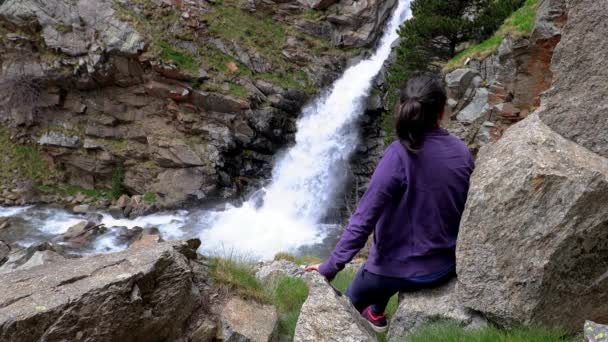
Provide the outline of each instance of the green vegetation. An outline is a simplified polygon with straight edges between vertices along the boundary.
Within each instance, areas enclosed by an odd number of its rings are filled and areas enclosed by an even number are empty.
[[[284,252],[280,252],[275,255],[274,258],[275,261],[282,260],[287,260],[292,262],[298,265],[311,265],[323,262],[320,258],[313,256],[308,255],[304,256],[296,257],[288,253]]]
[[[124,194],[124,185],[123,187],[124,179],[124,171],[122,165],[118,165],[114,170],[112,174],[111,186],[110,195],[113,199],[117,199]]]
[[[275,281],[273,285],[270,288],[272,303],[276,306],[279,316],[279,328],[281,334],[293,337],[300,312],[302,306],[306,300],[309,292],[307,284],[301,279],[286,277],[281,277]]]
[[[103,189],[87,189],[80,187],[67,184],[60,184],[58,185],[51,185],[53,186],[45,185],[39,186],[39,190],[51,194],[56,194],[66,196],[75,196],[81,194],[87,197],[95,200],[104,199],[112,200],[112,196],[109,190]]]
[[[439,322],[422,327],[415,335],[402,340],[409,342],[426,342],[430,341],[437,342],[459,342],[464,341],[481,342],[573,342],[582,340],[580,338],[566,337],[561,331],[542,328],[521,328],[509,330],[500,330],[494,327],[489,327],[478,330],[466,330],[456,324]]]
[[[177,48],[165,41],[158,41],[158,47],[160,51],[160,57],[165,60],[172,61],[179,68],[186,71],[198,71],[198,64],[195,57],[192,54],[185,50]]]
[[[539,0],[527,0],[523,6],[512,14],[489,39],[468,48],[457,55],[448,62],[445,67],[446,70],[451,70],[463,65],[468,58],[482,59],[496,52],[504,38],[508,36],[515,38],[525,37],[532,33],[536,16],[536,11],[539,4]]]
[[[156,201],[156,194],[152,192],[146,192],[145,194],[144,192],[143,199],[144,203],[149,204],[154,204]]]
[[[439,73],[444,66],[447,70],[460,66],[468,57],[479,58],[486,57],[496,50],[505,36],[522,36],[530,33],[533,29],[535,13],[539,0],[413,0],[412,5],[413,18],[407,21],[400,29],[401,42],[397,50],[397,57],[388,74],[389,89],[388,94],[388,106],[390,110],[383,115],[383,126],[387,143],[394,139],[394,121],[392,109],[398,101],[400,88],[417,72],[430,72]],[[476,42],[481,42],[459,53],[459,49],[468,44],[472,44]],[[475,19],[471,19],[470,12],[472,8],[476,8]]]
[[[270,303],[270,298],[263,285],[259,282],[255,276],[252,264],[245,260],[239,260],[232,257],[227,259],[215,257],[211,259],[210,274],[213,279],[220,285],[225,287],[229,290],[247,299],[251,299],[263,303]]]
[[[38,146],[34,144],[17,144],[11,141],[9,128],[4,127],[0,127],[0,162],[0,181],[9,182],[16,179],[29,180],[38,183],[46,183],[51,181],[57,175],[50,168],[50,166],[43,158]]]

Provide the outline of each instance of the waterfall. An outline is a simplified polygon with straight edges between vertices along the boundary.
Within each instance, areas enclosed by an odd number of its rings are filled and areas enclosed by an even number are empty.
[[[373,81],[391,52],[391,46],[398,37],[398,26],[410,16],[409,6],[410,0],[400,0],[375,53],[369,58],[349,68],[331,88],[303,110],[297,126],[296,144],[285,152],[275,165],[272,179],[269,186],[258,191],[241,207],[220,211],[196,210],[154,214],[134,219],[115,219],[107,213],[100,214],[100,223],[109,228],[109,232],[97,238],[92,248],[80,252],[84,254],[113,252],[126,248],[126,243],[120,239],[121,227],[130,229],[134,227],[157,227],[165,239],[172,240],[199,236],[203,242],[200,253],[233,253],[259,259],[269,259],[279,252],[297,252],[298,248],[309,246],[321,246],[327,236],[337,231],[335,226],[320,224],[328,209],[335,203],[337,194],[343,189],[349,159],[358,142],[357,121],[363,113]],[[70,213],[63,209],[30,206],[18,208],[0,208],[0,218],[6,217],[15,218],[9,239],[24,247],[46,241],[66,232],[70,226],[83,220],[83,216]]]
[[[358,133],[353,127],[364,111],[365,104],[374,80],[391,52],[392,45],[398,37],[398,28],[410,15],[409,0],[400,0],[397,8],[388,23],[377,49],[373,55],[346,70],[343,76],[333,84],[330,90],[304,109],[297,126],[296,143],[277,163],[273,171],[272,182],[268,187],[260,190],[240,207],[213,214],[213,224],[201,233],[202,252],[220,249],[244,253],[261,258],[270,258],[277,252],[293,250],[301,246],[320,243],[326,235],[323,226],[319,224],[344,184],[345,169],[358,141]]]

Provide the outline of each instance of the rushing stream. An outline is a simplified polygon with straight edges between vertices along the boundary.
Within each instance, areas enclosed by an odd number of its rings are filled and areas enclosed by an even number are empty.
[[[410,14],[408,0],[400,0],[398,7],[389,21],[376,51],[371,57],[346,70],[343,76],[335,82],[332,88],[304,109],[297,127],[296,144],[284,153],[275,166],[272,181],[268,187],[258,191],[240,207],[235,207],[221,212],[197,210],[160,213],[132,220],[122,219],[118,220],[102,213],[101,223],[109,227],[158,227],[164,239],[179,239],[199,236],[203,242],[201,253],[220,253],[233,252],[266,259],[281,251],[322,255],[327,247],[335,241],[339,232],[339,227],[320,223],[343,186],[349,158],[356,147],[358,138],[356,124],[363,112],[374,79],[391,53],[391,46],[398,37],[398,28]],[[12,231],[10,240],[26,246],[49,239],[65,232],[71,226],[83,220],[83,216],[75,215],[59,209],[30,207],[12,208],[0,208],[0,217],[14,217],[17,222],[18,231]],[[109,233],[98,238],[91,251],[96,252],[118,251],[126,247],[117,238],[117,229],[110,229]]]

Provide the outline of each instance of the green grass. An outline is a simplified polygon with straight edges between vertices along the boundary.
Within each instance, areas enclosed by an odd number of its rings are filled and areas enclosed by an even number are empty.
[[[267,291],[255,276],[253,264],[244,259],[240,259],[233,257],[227,259],[215,257],[211,259],[210,268],[210,276],[220,285],[225,287],[229,290],[245,298],[257,301],[261,303],[270,303],[271,301]]]
[[[466,330],[456,324],[450,323],[441,323],[437,322],[423,327],[413,335],[405,338],[401,341],[408,342],[462,342],[464,341],[471,342],[571,342],[579,341],[583,338],[566,337],[565,334],[557,330],[541,328],[518,328],[510,330],[503,330],[493,327],[489,327],[477,330]]]
[[[280,252],[275,255],[274,258],[275,261],[282,260],[287,260],[293,262],[298,265],[311,265],[320,263],[323,261],[319,258],[314,256],[308,255],[296,257],[288,253],[284,252]]]
[[[34,144],[16,144],[10,140],[10,131],[5,127],[0,127],[0,180],[6,182],[10,182],[15,179],[34,181],[36,183],[45,183],[51,181],[57,175],[50,167],[49,163],[43,159],[40,148]]]
[[[225,40],[238,42],[241,46],[253,48],[257,50],[270,60],[277,60],[281,58],[279,53],[286,40],[286,34],[284,26],[280,24],[271,17],[265,16],[256,16],[248,13],[240,9],[234,1],[223,1],[212,6],[210,11],[202,15],[202,18],[208,22],[210,33]]]
[[[154,204],[156,201],[156,194],[152,192],[146,192],[145,194],[144,192],[143,199],[144,203],[149,204]]]
[[[44,192],[52,194],[56,194],[66,196],[75,196],[80,193],[89,198],[97,200],[100,199],[112,199],[111,191],[104,189],[86,189],[81,187],[65,184],[60,184],[58,185],[51,185],[53,186],[45,185],[39,186],[39,189]]]
[[[510,36],[514,38],[518,38],[528,36],[533,32],[536,15],[536,11],[539,5],[540,0],[527,0],[523,6],[512,14],[503,24],[492,37],[476,45],[471,46],[451,59],[446,65],[444,69],[447,71],[455,69],[463,65],[467,58],[482,59],[496,52],[501,43],[505,37]]]
[[[158,47],[160,51],[160,57],[165,60],[173,62],[179,68],[183,70],[190,71],[197,71],[199,66],[197,62],[195,57],[189,52],[185,50],[177,48],[173,46],[169,43],[165,41],[158,42]]]
[[[308,296],[309,291],[306,283],[301,279],[286,277],[281,277],[275,281],[275,283],[270,286],[270,295],[273,303],[277,309],[279,316],[279,329],[281,335],[285,335],[293,337],[299,316],[301,308]]]

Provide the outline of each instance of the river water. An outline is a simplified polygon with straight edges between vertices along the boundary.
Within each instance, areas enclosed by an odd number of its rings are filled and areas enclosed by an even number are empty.
[[[224,211],[193,210],[158,213],[133,220],[112,218],[109,214],[101,213],[101,222],[108,227],[157,227],[165,240],[199,237],[203,242],[200,252],[208,254],[219,254],[234,253],[260,259],[269,259],[276,253],[285,251],[297,254],[311,254],[324,257],[338,238],[342,227],[320,223],[343,187],[349,159],[358,144],[357,121],[364,112],[365,104],[374,80],[391,52],[391,46],[398,37],[398,28],[411,14],[409,10],[410,0],[400,0],[398,7],[387,24],[383,35],[374,54],[345,71],[344,75],[328,90],[304,109],[297,125],[296,144],[285,152],[275,165],[270,186],[259,190],[240,207],[230,207]],[[45,241],[64,233],[71,226],[86,218],[60,209],[30,206],[30,207],[0,208],[0,217],[13,217],[10,232],[0,232],[0,239],[26,246]],[[103,253],[121,250],[127,247],[117,237],[118,229],[110,229],[108,233],[98,238],[86,253]]]

